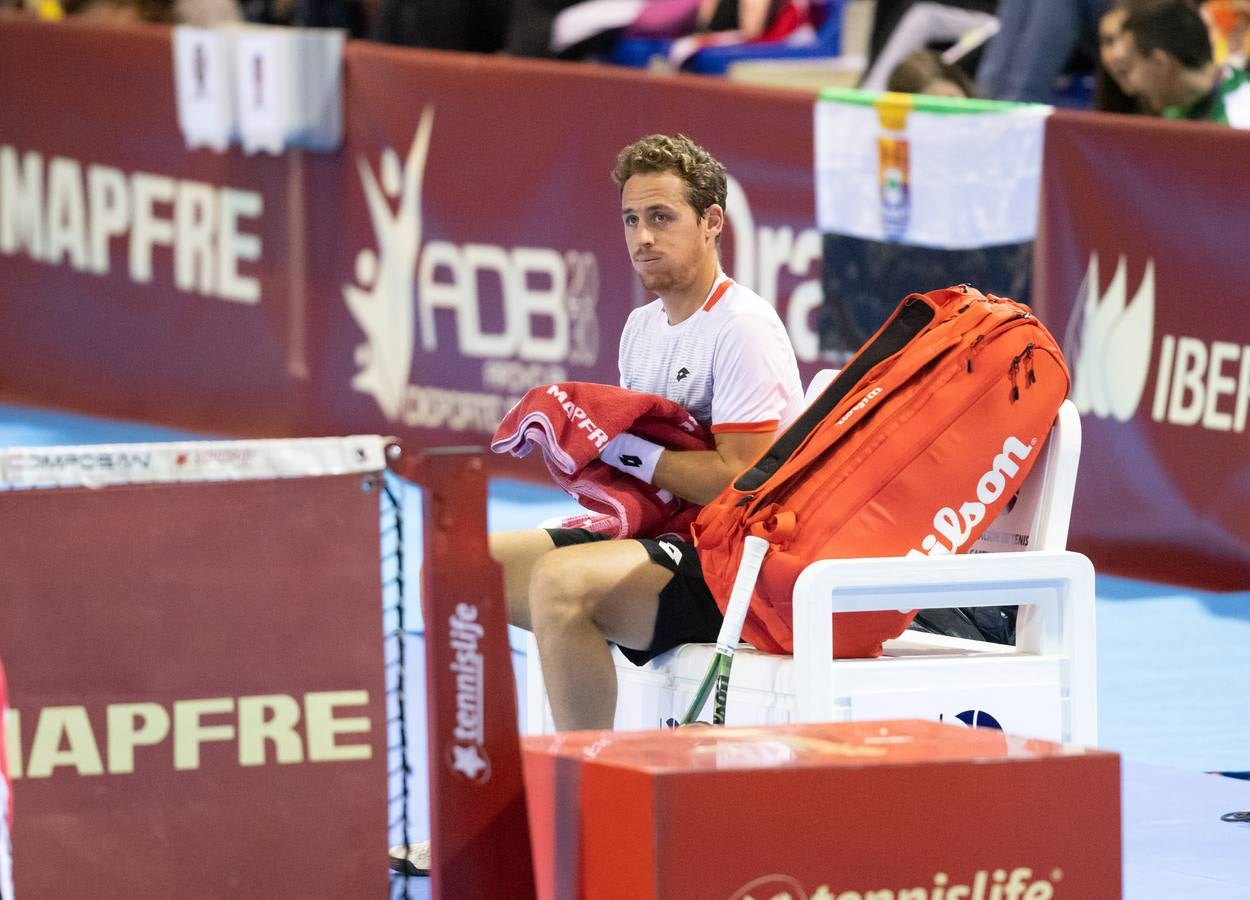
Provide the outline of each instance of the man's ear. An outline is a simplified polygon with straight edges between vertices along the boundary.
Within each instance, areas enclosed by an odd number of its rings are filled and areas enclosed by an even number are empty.
[[[1169,70],[1181,68],[1179,61],[1175,56],[1160,48],[1154,48],[1148,55],[1149,60],[1161,69]]]
[[[704,217],[709,234],[714,237],[722,233],[725,223],[725,214],[723,208],[718,204],[713,203],[707,207],[704,213]]]

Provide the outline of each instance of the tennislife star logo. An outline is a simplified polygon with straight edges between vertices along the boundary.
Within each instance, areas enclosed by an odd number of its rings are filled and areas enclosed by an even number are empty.
[[[479,646],[486,632],[479,618],[479,609],[475,604],[462,602],[457,604],[448,621],[448,647],[453,655],[448,669],[455,675],[455,711],[451,742],[447,745],[446,760],[451,770],[473,783],[484,784],[491,779],[491,762],[485,751],[485,659]]]
[[[475,744],[453,745],[452,749],[453,757],[452,768],[471,781],[477,781],[482,774],[490,767],[483,758]]]

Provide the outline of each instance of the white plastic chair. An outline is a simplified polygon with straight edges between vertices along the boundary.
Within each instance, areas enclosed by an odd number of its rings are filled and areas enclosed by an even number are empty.
[[[1094,746],[1097,742],[1094,571],[1086,557],[1065,550],[1080,447],[1080,418],[1072,403],[1064,401],[1045,449],[1008,512],[1002,513],[967,555],[944,557],[821,560],[801,572],[794,591],[795,656],[768,655],[743,644],[735,656],[728,695],[727,725],[910,718],[938,719],[999,726],[1009,733]],[[908,631],[885,644],[884,655],[875,659],[832,660],[829,618],[832,612],[984,606],[1020,605],[1015,647]],[[643,729],[667,726],[683,717],[713,652],[711,643],[677,647],[642,667],[635,667],[615,650],[618,680],[617,729]],[[527,727],[532,734],[553,731],[535,644],[530,638],[527,677]],[[835,373],[819,372],[807,392],[809,400],[823,390]]]

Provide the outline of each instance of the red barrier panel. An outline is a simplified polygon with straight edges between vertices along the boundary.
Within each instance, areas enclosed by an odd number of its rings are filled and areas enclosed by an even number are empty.
[[[12,817],[12,804],[11,785],[8,773],[6,724],[9,711],[7,685],[3,665],[0,665],[0,896],[12,897],[11,821]]]
[[[200,484],[157,484],[0,492],[0,606],[6,611],[2,653],[12,682],[9,767],[15,794],[15,889],[18,897],[316,897],[330,899],[384,895],[387,785],[377,493],[363,491],[360,473],[324,477]]]
[[[1066,328],[1065,349],[1073,376],[1073,397],[1083,414],[1083,447],[1069,545],[1090,555],[1101,569],[1215,589],[1244,589],[1250,582],[1250,450],[1246,432],[1250,393],[1250,317],[1246,285],[1250,284],[1250,256],[1243,252],[1244,211],[1250,203],[1250,186],[1245,177],[1250,135],[1218,126],[1056,112],[1047,122],[1042,218],[1036,247],[1035,305],[1057,336]]]
[[[616,340],[628,311],[644,299],[628,261],[610,169],[619,148],[649,131],[685,131],[725,161],[733,178],[724,255],[731,274],[778,302],[804,359],[815,365],[820,250],[812,197],[812,97],[803,93],[745,88],[714,80],[661,78],[592,66],[498,59],[351,43],[346,50],[345,144],[338,153],[259,157],[186,150],[176,124],[169,31],[154,27],[130,32],[2,20],[0,32],[0,390],[6,398],[229,433],[264,435],[391,432],[414,446],[482,441],[524,389],[547,380],[616,381]]]
[[[481,452],[454,448],[404,456],[396,444],[390,464],[395,471],[423,486],[424,557],[422,567],[422,609],[426,626],[427,754],[432,854],[431,897],[476,899],[501,893],[520,900],[534,896],[525,788],[523,783],[516,698],[501,569],[489,557],[486,527],[486,472]]]

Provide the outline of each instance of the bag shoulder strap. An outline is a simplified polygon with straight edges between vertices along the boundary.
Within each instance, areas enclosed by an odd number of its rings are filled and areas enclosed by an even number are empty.
[[[756,491],[786,462],[807,437],[843,400],[869,371],[904,348],[933,322],[937,311],[922,294],[913,294],[904,301],[891,317],[820,396],[793,422],[752,467],[743,472],[733,484],[734,489],[745,492]]]

